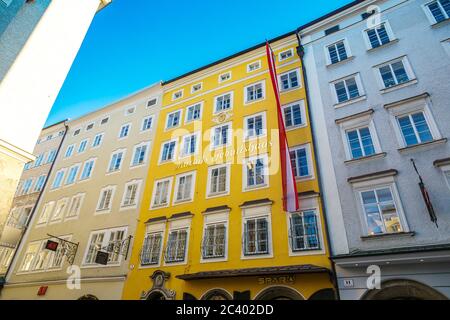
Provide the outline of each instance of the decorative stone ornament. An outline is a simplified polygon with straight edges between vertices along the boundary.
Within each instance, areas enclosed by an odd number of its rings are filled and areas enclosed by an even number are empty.
[[[160,270],[156,270],[151,277],[153,284],[152,288],[147,292],[143,291],[141,294],[141,299],[148,300],[171,300],[175,299],[176,292],[172,290],[165,287],[165,283],[170,277],[170,273]]]

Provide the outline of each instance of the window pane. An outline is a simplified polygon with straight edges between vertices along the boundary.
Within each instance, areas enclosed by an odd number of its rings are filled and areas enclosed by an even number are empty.
[[[359,132],[360,134],[365,156],[371,155],[375,153],[375,151],[370,133],[370,132],[369,128],[363,128],[359,130]]]
[[[428,5],[428,7],[430,10],[437,23],[442,21],[445,20],[445,16],[439,5],[437,2],[437,1]]]
[[[409,80],[409,79],[403,64],[401,61],[399,61],[392,64],[392,68],[396,77],[397,81],[399,84],[405,82]]]
[[[410,120],[409,116],[399,117],[398,120],[404,139],[407,146],[417,144],[418,140],[415,133]]]
[[[384,86],[387,88],[395,85],[396,83],[394,79],[394,77],[391,71],[390,66],[384,66],[379,69],[379,70],[384,83]]]
[[[348,131],[347,134],[348,139],[350,146],[352,157],[353,158],[359,158],[363,156],[363,154],[359,139],[357,130],[352,130],[354,131]]]
[[[349,99],[345,86],[344,81],[339,81],[341,82],[335,83],[335,87],[338,100],[338,102],[343,102],[348,100]]]
[[[415,126],[420,139],[422,143],[425,142],[434,140],[433,139],[433,138],[423,113],[419,112],[420,113],[413,114],[412,117]]]
[[[354,98],[359,97],[359,91],[356,83],[355,78],[352,78],[345,80],[345,84],[346,83],[350,98]]]
[[[338,54],[339,52],[339,57],[340,61],[347,59],[347,55],[345,47],[344,42],[340,42],[335,46],[337,46]]]

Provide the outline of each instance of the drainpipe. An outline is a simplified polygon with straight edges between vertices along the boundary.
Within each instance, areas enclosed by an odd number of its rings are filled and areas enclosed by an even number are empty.
[[[4,280],[4,284],[7,284],[8,280],[13,269],[13,265],[17,262],[18,254],[21,250],[21,246],[24,244],[23,241],[25,239],[25,235],[28,233],[31,222],[35,216],[36,210],[47,185],[50,176],[59,154],[65,139],[67,135],[68,129],[67,120],[65,120],[64,123],[65,128],[65,132],[56,152],[55,159],[50,166],[47,176],[42,189],[30,214],[27,225],[25,226],[23,231],[17,244],[13,256],[5,274]],[[0,289],[0,293],[3,288],[2,286]]]
[[[314,134],[314,130],[313,123],[311,120],[313,116],[311,110],[310,98],[309,93],[309,89],[306,70],[304,62],[304,50],[299,33],[300,29],[297,29],[295,33],[298,41],[297,53],[301,60],[302,70],[306,95],[307,108],[310,120],[309,123],[311,128],[312,136],[312,140],[316,161],[316,167],[319,187],[321,192],[323,190],[322,186],[322,182],[320,166],[318,165],[319,161],[318,160],[319,156],[317,152],[318,149],[316,148],[317,144],[316,138]],[[321,193],[320,199],[324,221],[325,230],[330,257],[333,256],[332,249],[330,242],[330,236],[328,224],[328,217],[326,213],[327,211],[323,198]],[[337,299],[340,300],[339,287],[338,289],[337,279],[334,261],[330,258],[331,261],[332,275],[331,274],[333,284],[335,288],[336,292]]]

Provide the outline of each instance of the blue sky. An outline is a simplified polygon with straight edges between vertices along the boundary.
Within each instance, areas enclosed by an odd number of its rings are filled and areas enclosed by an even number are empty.
[[[68,118],[74,118],[104,106],[144,87],[162,80],[167,80],[262,42],[293,30],[299,26],[325,14],[352,1],[350,0],[284,0],[279,2],[266,0],[194,0],[187,1],[175,0],[170,1],[158,0],[113,0],[112,4],[107,7],[96,15],[47,120],[46,125]]]

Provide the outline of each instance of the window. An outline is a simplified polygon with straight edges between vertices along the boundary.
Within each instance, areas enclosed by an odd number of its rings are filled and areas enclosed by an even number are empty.
[[[283,107],[283,110],[284,122],[286,129],[292,129],[300,127],[305,125],[305,105],[303,100],[296,102],[290,104]]]
[[[62,169],[56,172],[54,180],[52,186],[53,189],[56,188],[60,187],[62,183],[66,170],[67,169]]]
[[[2,4],[3,4],[7,7],[11,4],[12,0],[1,0]]]
[[[84,198],[84,194],[76,194],[78,195],[73,196],[69,204],[67,212],[65,219],[67,219],[76,218],[79,214],[82,204]]]
[[[392,87],[409,81],[414,79],[414,74],[413,76],[412,70],[405,56],[404,57],[387,63],[377,67],[381,80],[382,88],[384,89]]]
[[[152,203],[152,207],[156,207],[167,206],[169,203],[170,199],[170,195],[172,180],[171,178],[167,179],[161,180],[155,182],[153,190]]]
[[[112,172],[119,171],[121,168],[125,152],[124,150],[118,150],[113,153],[111,157],[110,162],[108,169],[108,172]]]
[[[346,133],[352,159],[356,159],[372,155],[376,153],[370,130],[368,126],[355,129],[347,130]]]
[[[422,143],[428,142],[433,140],[433,137],[423,111],[414,113],[396,117],[399,124],[404,142],[406,146],[409,146]]]
[[[42,191],[43,187],[47,177],[46,175],[40,175],[37,180],[33,190],[34,192],[38,192]]]
[[[295,147],[290,150],[290,155],[292,166],[294,173],[295,177],[300,178],[308,178],[313,176],[312,167],[311,155],[310,148],[309,144],[306,145]]]
[[[309,210],[298,213],[292,213],[289,218],[289,235],[291,248],[292,252],[295,252],[307,250],[316,250],[320,249],[319,229],[315,210]]]
[[[231,79],[231,71],[229,72],[227,72],[219,75],[219,83],[226,81]]]
[[[334,64],[345,60],[350,56],[347,52],[347,47],[344,40],[341,40],[331,45],[327,46],[328,56],[328,60],[329,64]]]
[[[84,139],[86,140],[81,141],[78,149],[78,153],[81,153],[85,151],[86,149],[86,147],[88,143],[88,139]]]
[[[100,191],[100,195],[99,200],[97,206],[97,211],[106,211],[111,209],[112,202],[115,190],[115,186],[109,186],[104,188]]]
[[[430,13],[432,17],[432,21],[435,23],[438,23],[450,18],[450,1],[448,0],[436,0],[438,1],[433,1],[425,5],[429,11],[429,15]]]
[[[140,165],[146,163],[147,157],[147,153],[149,148],[149,144],[148,142],[144,142],[134,147],[132,163],[131,162],[131,166],[135,166]]]
[[[247,139],[255,138],[258,137],[266,135],[267,132],[266,127],[266,114],[265,112],[249,116],[244,119],[245,137]]]
[[[172,112],[167,115],[166,125],[166,129],[169,129],[174,128],[180,125],[181,119],[181,110],[177,110],[177,111]]]
[[[80,168],[80,164],[78,164],[73,166],[69,169],[68,174],[65,183],[65,185],[69,185],[74,183],[77,177],[79,168]]]
[[[229,193],[229,181],[230,167],[229,164],[221,165],[208,168],[208,189],[207,196],[223,195]]]
[[[125,116],[130,116],[128,115],[134,114],[136,108],[134,107],[129,107],[131,108],[126,108],[125,111]]]
[[[199,137],[199,133],[193,133],[195,134],[190,134],[182,137],[182,144],[181,155],[184,156],[188,156],[196,154],[198,151]]]
[[[73,136],[77,136],[79,133],[80,135],[81,129],[76,129],[73,134]]]
[[[50,220],[53,221],[60,221],[63,217],[68,204],[68,198],[64,198],[57,201],[55,209],[52,215]]]
[[[66,158],[70,157],[71,155],[72,157],[73,151],[75,146],[72,144],[73,145],[69,145],[66,150],[65,155]]]
[[[366,41],[368,45],[369,49],[371,49],[379,47],[391,42],[394,38],[394,37],[391,30],[389,25],[386,22],[381,24],[376,27],[369,29],[365,31]]]
[[[176,176],[175,191],[175,193],[176,191],[174,203],[189,201],[193,200],[194,189],[195,185],[195,172],[191,172],[179,175]]]
[[[144,240],[143,247],[141,251],[141,265],[155,265],[159,264],[162,246],[162,242],[163,232],[152,232],[146,234]]]
[[[134,181],[127,183],[125,186],[124,193],[122,201],[122,207],[133,207],[137,205],[137,201],[139,190],[140,185],[141,181]]]
[[[335,26],[329,28],[325,30],[324,31],[324,35],[326,36],[336,32],[340,30],[340,26],[339,25],[335,25]]]
[[[104,134],[102,133],[98,133],[100,134],[97,134],[94,138],[92,145],[92,147],[96,147],[100,146],[103,140]]]
[[[28,194],[30,191],[33,183],[33,179],[31,178],[25,180],[22,186],[22,189],[20,194],[23,195]]]
[[[56,156],[57,150],[50,150],[48,154],[46,163],[51,163],[55,160]]]
[[[29,170],[32,164],[31,160],[30,162],[27,162],[24,166],[24,171],[25,171]]]
[[[269,254],[269,240],[268,219],[265,217],[259,217],[257,218],[249,218],[244,221],[244,256],[252,255]]]
[[[333,89],[334,89],[335,97],[336,104],[343,103],[362,96],[363,94],[362,88],[362,84],[358,73],[357,75],[353,75],[336,81],[332,83]]]
[[[201,90],[202,88],[202,83],[197,83],[199,84],[192,85],[191,89],[191,93],[194,93]]]
[[[175,100],[183,97],[183,90],[179,90],[181,91],[174,92],[172,96],[172,100]]]
[[[0,268],[4,270],[6,270],[9,266],[11,262],[13,255],[15,251],[13,248],[5,247],[0,247]]]
[[[445,179],[446,179],[447,185],[450,189],[450,169],[446,170],[443,171]]]
[[[44,156],[43,152],[42,154],[39,154],[36,159],[34,163],[34,166],[37,167],[41,165],[43,161],[44,157]]]
[[[85,162],[81,173],[80,180],[85,180],[91,177],[95,164],[95,159],[90,159],[86,161]]]
[[[251,63],[247,65],[247,72],[252,72],[257,70],[261,68],[261,63],[260,61],[256,61],[256,62]]]
[[[147,103],[147,108],[151,107],[155,105],[156,105],[158,99],[157,98],[154,98],[150,99]]]
[[[27,226],[31,213],[33,206],[29,206],[31,207],[26,207],[16,208],[12,210],[11,211],[6,222],[6,225],[18,229],[23,229]]]
[[[396,202],[394,199],[392,192],[391,187],[387,186],[360,192],[360,195],[368,229],[368,234],[371,235],[390,233],[402,232],[403,230],[399,216]]]
[[[101,125],[103,125],[107,123],[108,123],[109,119],[109,117],[105,117],[107,118],[103,118],[101,121]]]
[[[168,263],[182,262],[185,260],[187,248],[187,239],[188,233],[187,229],[181,229],[179,230],[171,230],[169,234],[166,251],[165,258],[165,262]]]
[[[87,131],[91,130],[92,128],[93,130],[94,124],[95,123],[91,123],[87,125],[86,130]]]
[[[47,203],[43,206],[41,213],[37,222],[37,224],[43,224],[47,223],[53,211],[53,208],[56,202],[52,201]]]
[[[268,159],[267,154],[263,156],[257,156],[249,158],[244,160],[244,162],[242,166],[243,170],[244,185],[246,189],[249,189],[259,187],[267,186],[269,177],[268,176]]]
[[[39,250],[41,244],[39,240],[38,242],[34,242],[30,243],[29,244],[24,255],[24,256],[20,270],[21,271],[23,272],[30,271],[34,268],[33,262]]]
[[[293,57],[293,50],[291,47],[290,49],[283,51],[279,53],[279,60],[280,62],[288,59],[292,57]]]
[[[212,148],[218,148],[218,147],[230,145],[232,141],[231,132],[231,123],[226,123],[228,124],[223,124],[212,128],[211,131],[211,135]]]
[[[279,75],[279,83],[280,91],[286,91],[300,86],[300,83],[299,70],[293,70]]]
[[[202,258],[204,259],[221,258],[225,257],[226,249],[226,223],[217,223],[215,224],[210,224],[204,227],[204,232],[202,246]]]
[[[112,229],[92,232],[90,238],[86,251],[84,262],[85,265],[94,265],[98,251],[108,252],[108,258],[107,265],[115,265],[120,264],[121,257],[120,252],[122,247],[122,243],[126,236],[126,228]]]
[[[245,94],[245,103],[249,103],[260,100],[264,99],[265,91],[265,84],[264,82],[261,82],[247,86],[244,89]]]
[[[142,122],[141,131],[146,131],[151,129],[152,128],[153,120],[153,116],[147,116],[149,117],[145,117]]]
[[[231,109],[233,106],[233,94],[234,93],[230,92],[219,96],[214,97],[214,113],[218,113],[227,110]]]
[[[202,103],[197,103],[195,104],[187,107],[187,109],[185,123],[188,123],[195,120],[200,120],[202,115]]]
[[[163,162],[171,161],[175,159],[175,152],[177,141],[175,140],[176,141],[171,141],[163,143],[161,150],[160,162],[162,163]]]
[[[130,129],[131,125],[132,124],[124,124],[126,125],[122,125],[119,132],[119,138],[124,138],[128,136],[129,134]]]

